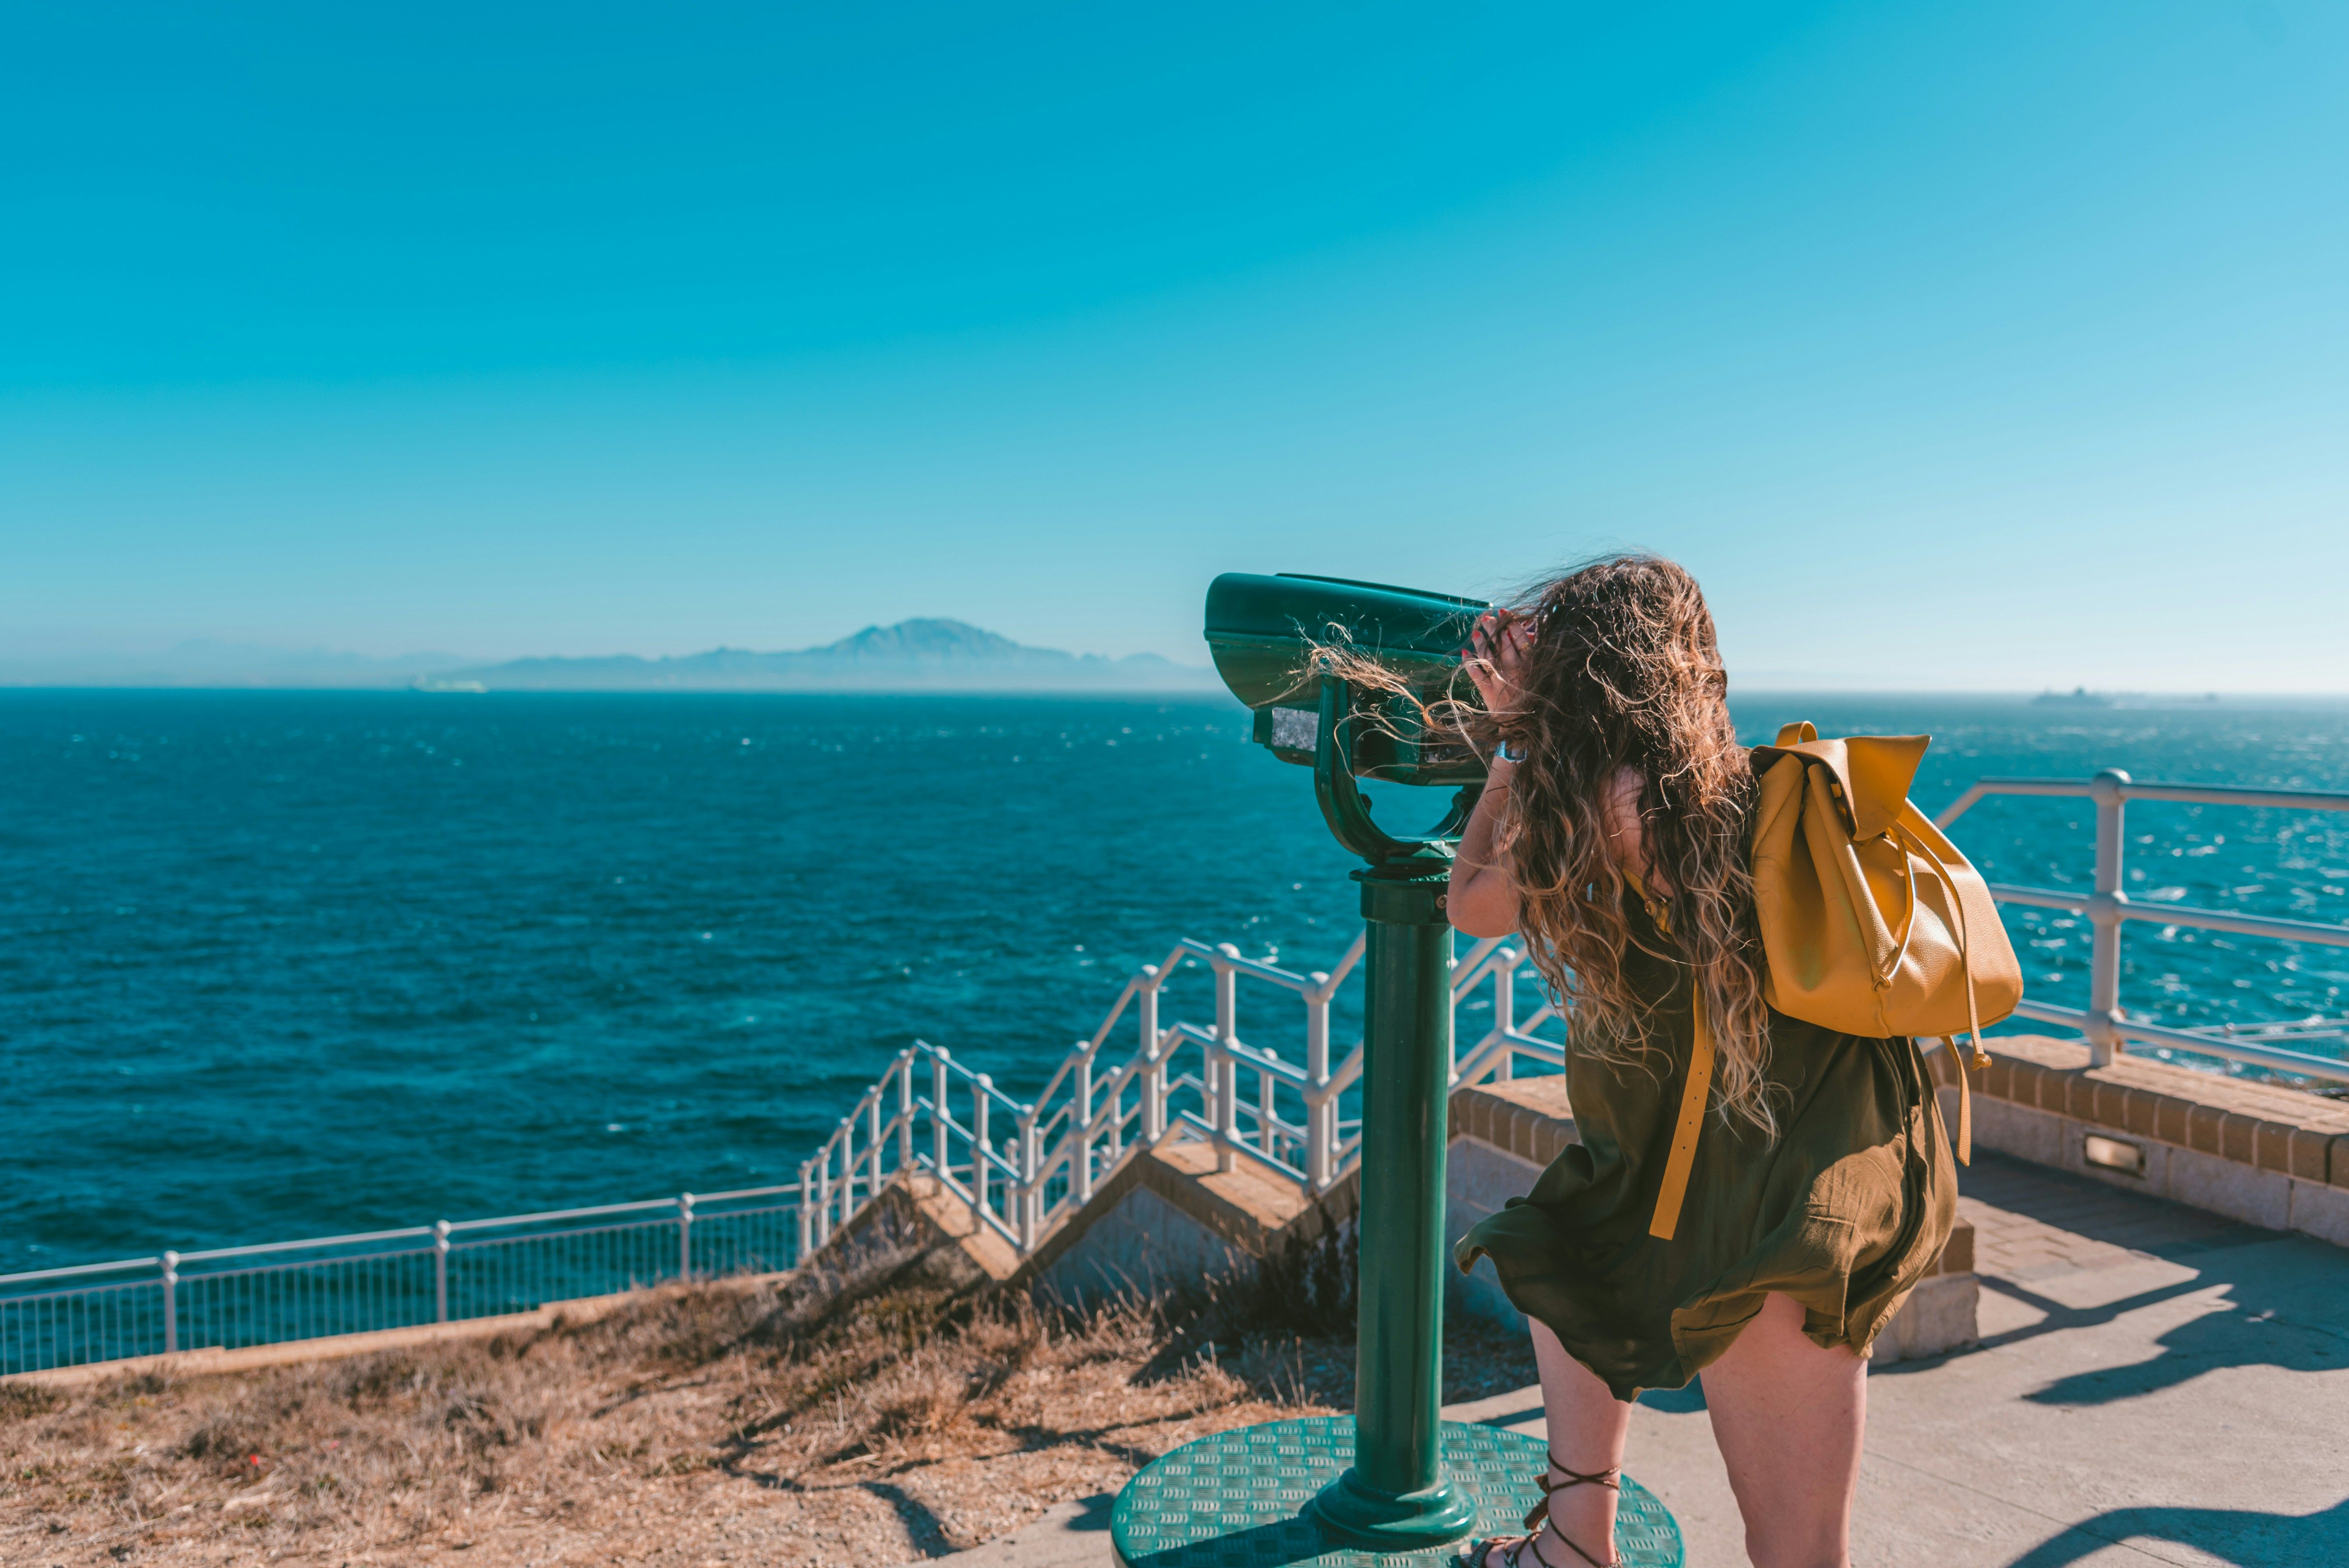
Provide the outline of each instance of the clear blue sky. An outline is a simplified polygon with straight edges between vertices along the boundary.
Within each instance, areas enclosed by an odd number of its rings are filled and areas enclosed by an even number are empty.
[[[1203,585],[1219,569],[1304,570],[1485,591],[1599,547],[1637,543],[1679,555],[1706,582],[1746,684],[2349,690],[2349,8],[2333,3],[2028,3],[1961,5],[513,6],[6,6],[0,22],[0,655],[149,649],[190,637],[490,655],[798,646],[911,614],[955,615],[1045,645],[1195,659]]]

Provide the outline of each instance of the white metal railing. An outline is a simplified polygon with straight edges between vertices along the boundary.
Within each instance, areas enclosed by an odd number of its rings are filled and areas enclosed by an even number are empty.
[[[1345,1108],[1362,1068],[1360,1042],[1334,1063],[1330,1035],[1333,999],[1360,965],[1364,943],[1358,935],[1332,971],[1299,974],[1187,938],[1130,978],[1093,1035],[1074,1046],[1033,1103],[1022,1103],[927,1041],[905,1048],[788,1185],[239,1247],[182,1252],[0,1276],[0,1374],[206,1347],[233,1347],[485,1317],[681,1278],[786,1270],[809,1256],[903,1174],[929,1178],[1018,1254],[1027,1256],[1134,1152],[1176,1140],[1207,1144],[1225,1171],[1243,1161],[1316,1192],[1338,1181],[1359,1157],[1360,1122]],[[1458,1057],[1454,1084],[1512,1077],[1520,1060],[1560,1071],[1564,1047],[1532,1033],[1557,1016],[1546,1005],[1519,1023],[1513,992],[1522,959],[1516,949],[1490,940],[1475,944],[1454,966],[1454,1007],[1491,1008],[1492,1023]],[[1302,1009],[1303,1049],[1295,1061],[1241,1029],[1242,983],[1290,995]],[[1166,983],[1185,967],[1206,968],[1215,986],[1212,1026],[1163,1016]],[[1124,1050],[1109,1044],[1131,1015]]]
[[[797,1186],[779,1186],[397,1229],[334,1237],[161,1254],[0,1276],[0,1374],[203,1347],[227,1348],[492,1316],[675,1279],[783,1270],[795,1263]]]
[[[1332,998],[1362,958],[1359,935],[1332,971],[1300,974],[1187,938],[1131,978],[1097,1031],[1074,1046],[1036,1101],[1023,1104],[926,1041],[907,1047],[802,1170],[801,1248],[812,1253],[902,1173],[916,1172],[965,1207],[974,1231],[990,1232],[1021,1256],[1029,1254],[1131,1156],[1174,1140],[1211,1147],[1219,1171],[1246,1162],[1316,1193],[1333,1186],[1359,1159],[1360,1120],[1342,1112],[1363,1066],[1360,1041],[1333,1063],[1329,1032]],[[1524,958],[1517,949],[1486,939],[1454,962],[1451,991],[1455,1014],[1480,986],[1488,990],[1492,1021],[1470,1047],[1455,1053],[1454,1086],[1513,1077],[1521,1058],[1551,1072],[1564,1069],[1564,1044],[1533,1033],[1559,1016],[1547,1004],[1519,1023],[1514,990]],[[1244,1034],[1239,1018],[1242,981],[1291,995],[1303,1008],[1303,1059],[1293,1061]],[[1179,969],[1195,964],[1212,974],[1214,1026],[1161,1021],[1162,989]],[[1107,1044],[1131,1010],[1133,1045],[1122,1057]]]
[[[1990,795],[2087,798],[2095,805],[2094,883],[2090,894],[1993,883],[1990,892],[2002,903],[2064,910],[2086,916],[2092,928],[2088,1007],[2081,1010],[2023,999],[2017,1016],[2078,1030],[2089,1040],[2092,1064],[2107,1065],[2131,1042],[2193,1052],[2271,1070],[2336,1081],[2349,1081],[2349,1062],[2283,1048],[2282,1042],[2340,1037],[2342,1025],[2328,1020],[2181,1029],[2130,1018],[2119,1006],[2121,927],[2128,920],[2333,946],[2349,946],[2349,925],[2131,902],[2122,885],[2125,807],[2130,799],[2330,812],[2349,811],[2349,793],[2193,786],[2134,781],[2126,771],[2107,769],[2088,780],[1981,779],[1935,820],[1944,829]]]

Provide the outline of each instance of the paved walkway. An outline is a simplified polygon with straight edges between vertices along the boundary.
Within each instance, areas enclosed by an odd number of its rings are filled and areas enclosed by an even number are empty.
[[[1951,1356],[1889,1366],[1874,1374],[1853,1561],[1866,1568],[2111,1568],[2227,1563],[2294,1568],[2349,1563],[2349,1251],[2244,1225],[1993,1154],[1982,1154],[1961,1181],[1963,1209],[1976,1225],[1982,1345]],[[1693,1390],[1639,1414],[1630,1466],[1671,1504],[1690,1540],[1692,1568],[1743,1563],[1736,1513]]]
[[[1961,1212],[1976,1226],[1977,1274],[2014,1286],[2158,1258],[2177,1259],[2274,1240],[2277,1233],[1992,1153],[1961,1172]]]
[[[2151,1564],[2316,1568],[2349,1563],[2349,1251],[2248,1226],[1987,1152],[1963,1175],[1961,1205],[1976,1225],[1983,1341],[1975,1350],[1885,1367],[1869,1378],[1870,1420],[1853,1553],[1859,1568],[2137,1568]],[[1691,1568],[1733,1568],[1744,1561],[1736,1512],[1695,1388],[1649,1399],[1636,1417],[1629,1468],[1671,1504],[1689,1541]],[[1099,1568],[1108,1562],[1106,1499],[1070,1505],[1005,1541],[948,1560],[957,1568]],[[1446,1413],[1540,1433],[1538,1390],[1528,1389]]]

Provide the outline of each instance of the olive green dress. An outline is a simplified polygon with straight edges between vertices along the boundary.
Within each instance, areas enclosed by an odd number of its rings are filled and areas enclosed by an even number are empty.
[[[1556,1332],[1566,1349],[1627,1402],[1646,1387],[1679,1387],[1725,1351],[1774,1291],[1801,1303],[1811,1339],[1864,1354],[1911,1288],[1931,1268],[1951,1232],[1955,1212],[1955,1173],[1927,1068],[1914,1041],[1845,1036],[1773,1012],[1766,1078],[1781,1127],[1776,1141],[1708,1109],[1673,1240],[1649,1234],[1692,1042],[1689,971],[1640,948],[1670,950],[1635,899],[1626,904],[1636,938],[1625,958],[1625,979],[1655,1006],[1646,1053],[1626,1064],[1597,1060],[1568,1039],[1568,1089],[1579,1138],[1538,1177],[1531,1192],[1475,1225],[1455,1249],[1462,1269],[1488,1254],[1512,1303]]]

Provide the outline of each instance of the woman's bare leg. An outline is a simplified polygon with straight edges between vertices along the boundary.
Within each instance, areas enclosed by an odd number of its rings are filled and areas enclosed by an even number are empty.
[[[1620,1467],[1633,1406],[1615,1399],[1604,1382],[1568,1354],[1552,1331],[1537,1321],[1529,1321],[1543,1391],[1550,1453],[1558,1463],[1584,1475]],[[1549,1523],[1553,1531],[1599,1563],[1614,1563],[1613,1531],[1619,1491],[1611,1487],[1586,1484],[1558,1488],[1551,1496]],[[1581,1568],[1580,1560],[1545,1542],[1545,1552],[1557,1568]]]
[[[1846,1348],[1824,1349],[1803,1335],[1804,1309],[1790,1297],[1774,1293],[1726,1354],[1702,1373],[1706,1404],[1745,1527],[1747,1553],[1755,1568],[1847,1568],[1849,1530],[1865,1421],[1865,1360]]]

